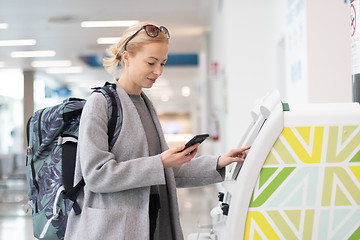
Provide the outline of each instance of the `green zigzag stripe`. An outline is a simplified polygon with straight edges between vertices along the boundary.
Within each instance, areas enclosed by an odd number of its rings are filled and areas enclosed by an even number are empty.
[[[350,236],[348,240],[356,240],[360,239],[360,227],[358,228],[357,229],[351,236]]]
[[[349,161],[352,162],[360,162],[360,151]]]
[[[261,188],[266,182],[274,173],[277,169],[278,168],[262,168],[259,180],[259,188]]]
[[[329,132],[328,145],[326,161],[328,163],[339,163],[345,161],[348,156],[359,146],[360,142],[360,132],[358,132],[344,148],[340,153],[336,154],[337,145],[341,144],[338,141],[339,127],[337,126],[333,126],[329,128]]]
[[[336,199],[335,206],[345,206],[351,203],[348,201],[344,201],[342,191],[346,190],[358,205],[360,205],[360,190],[357,186],[353,179],[349,176],[347,171],[341,167],[326,167],[324,175],[324,184],[322,196],[322,200],[321,202],[322,206],[331,206],[332,203],[331,200],[333,194],[336,194]],[[336,188],[335,190],[333,187],[335,175],[340,181],[344,185],[345,189]]]
[[[266,201],[277,189],[284,181],[293,171],[296,167],[286,167],[281,170],[281,171],[271,182],[261,193],[254,201],[254,191],[250,202],[250,207],[258,207],[264,204]],[[264,169],[266,169],[267,168],[263,168],[260,173],[260,178],[263,173]]]
[[[298,239],[295,232],[291,229],[290,224],[287,220],[286,221],[280,211],[267,211],[270,217],[278,228],[281,233],[285,238],[286,239]],[[302,239],[311,239],[312,233],[313,233],[313,229],[315,210],[313,209],[306,209],[302,215],[304,219],[301,229],[300,226],[295,226],[295,229],[299,230],[302,229],[302,231],[300,234],[302,237]],[[301,216],[298,217],[301,218]]]

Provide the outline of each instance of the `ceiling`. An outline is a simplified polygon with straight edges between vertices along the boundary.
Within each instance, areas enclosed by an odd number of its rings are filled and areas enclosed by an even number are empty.
[[[171,36],[169,48],[169,53],[196,53],[203,49],[204,35],[209,30],[210,16],[213,0],[154,0],[150,1],[144,0],[106,0],[96,1],[78,0],[74,1],[66,0],[52,0],[48,1],[42,0],[0,0],[0,23],[8,23],[8,29],[0,29],[0,40],[36,39],[36,46],[22,46],[0,47],[0,70],[9,68],[32,69],[31,64],[32,60],[70,60],[73,66],[82,66],[83,72],[75,74],[50,74],[59,82],[69,83],[70,87],[84,87],[88,89],[90,85],[95,86],[95,82],[109,80],[110,76],[101,68],[92,68],[83,62],[79,57],[93,55],[104,55],[106,48],[110,45],[100,45],[95,41],[100,37],[120,37],[125,28],[121,27],[115,28],[84,28],[80,26],[81,21],[110,20],[135,20],[151,22],[165,26],[169,29]],[[36,58],[13,58],[9,55],[14,51],[27,51],[30,50],[53,50],[57,53],[54,57]],[[46,68],[36,68],[36,72],[45,72]],[[183,83],[186,84],[186,78]]]

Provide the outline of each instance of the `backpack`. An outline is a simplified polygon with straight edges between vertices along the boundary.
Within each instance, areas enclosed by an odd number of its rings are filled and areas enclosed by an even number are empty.
[[[85,183],[83,179],[74,186],[74,172],[75,168],[77,143],[80,119],[82,110],[85,104],[86,100],[77,98],[68,98],[61,104],[36,111],[27,123],[27,136],[28,144],[26,162],[26,170],[29,204],[32,208],[33,228],[34,236],[39,239],[64,239],[68,215],[73,207],[76,215],[80,214],[81,210],[76,200],[77,197]],[[116,91],[116,84],[106,83],[103,87],[95,88],[93,92],[101,92],[105,97],[108,104],[108,133],[109,151],[111,150],[120,132],[122,124],[122,110],[120,100]]]

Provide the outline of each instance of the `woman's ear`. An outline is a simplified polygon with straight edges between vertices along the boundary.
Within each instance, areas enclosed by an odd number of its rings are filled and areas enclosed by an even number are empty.
[[[129,60],[129,52],[125,50],[122,54],[122,56],[124,64],[127,64]]]

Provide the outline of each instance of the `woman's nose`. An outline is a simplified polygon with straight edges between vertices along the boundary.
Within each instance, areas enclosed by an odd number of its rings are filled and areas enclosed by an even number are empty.
[[[154,74],[158,75],[159,76],[162,74],[163,68],[161,65],[157,65],[159,66],[156,66],[154,70]]]

